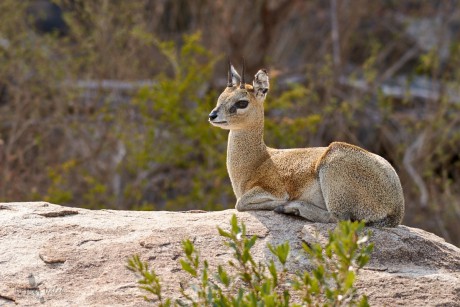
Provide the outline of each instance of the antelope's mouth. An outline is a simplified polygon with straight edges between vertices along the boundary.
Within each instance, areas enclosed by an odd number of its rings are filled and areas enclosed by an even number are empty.
[[[228,123],[227,121],[208,121],[212,124],[217,125],[224,125]]]

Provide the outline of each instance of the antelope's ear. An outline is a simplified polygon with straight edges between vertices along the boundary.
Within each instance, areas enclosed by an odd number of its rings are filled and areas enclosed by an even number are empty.
[[[237,86],[235,85],[240,84],[241,80],[241,77],[236,70],[233,65],[229,63],[229,83],[230,81],[232,82],[227,84],[228,87]]]
[[[260,100],[264,100],[269,89],[269,80],[267,72],[265,69],[261,69],[256,73],[255,78],[253,82],[254,91],[256,99]]]

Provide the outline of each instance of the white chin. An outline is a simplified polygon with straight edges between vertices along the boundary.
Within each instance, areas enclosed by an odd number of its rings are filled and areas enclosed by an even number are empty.
[[[213,126],[218,127],[220,128],[229,130],[230,128],[227,122],[218,123],[212,122],[210,122]]]

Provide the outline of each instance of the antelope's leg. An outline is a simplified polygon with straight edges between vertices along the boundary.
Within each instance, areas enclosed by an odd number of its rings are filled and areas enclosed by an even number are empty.
[[[237,200],[236,207],[238,211],[263,210],[273,210],[278,207],[286,203],[287,200],[281,199],[267,192],[261,188],[257,187],[250,190]]]
[[[330,212],[324,209],[309,203],[300,201],[292,201],[287,203],[276,208],[275,212],[300,216],[308,220],[313,222],[330,223],[334,223],[338,221],[336,217]]]

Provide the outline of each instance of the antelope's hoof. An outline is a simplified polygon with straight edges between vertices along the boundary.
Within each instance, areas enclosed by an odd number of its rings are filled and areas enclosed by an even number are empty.
[[[278,213],[293,215],[298,216],[300,215],[300,213],[299,209],[293,206],[285,205],[280,205],[273,210]]]

